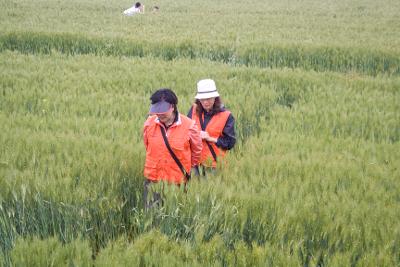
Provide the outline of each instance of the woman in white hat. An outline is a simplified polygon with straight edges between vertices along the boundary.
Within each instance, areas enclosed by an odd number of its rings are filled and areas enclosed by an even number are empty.
[[[210,79],[202,79],[197,84],[197,93],[195,97],[195,101],[188,113],[188,117],[194,120],[201,131],[200,133],[203,143],[200,165],[204,176],[205,174],[205,170],[214,171],[217,166],[217,162],[224,157],[226,151],[232,149],[234,146],[236,141],[235,132],[235,121],[230,111],[225,108],[218,92],[214,80]]]

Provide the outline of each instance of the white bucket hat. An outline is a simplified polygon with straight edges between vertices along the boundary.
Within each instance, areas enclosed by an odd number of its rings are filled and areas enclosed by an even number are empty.
[[[197,94],[195,97],[195,99],[205,99],[215,97],[219,97],[219,94],[216,87],[214,80],[210,79],[202,79],[204,80],[200,80],[197,84]]]

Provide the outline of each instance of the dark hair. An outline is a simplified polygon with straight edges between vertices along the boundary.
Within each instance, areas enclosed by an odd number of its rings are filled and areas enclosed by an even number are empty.
[[[211,113],[214,114],[215,114],[222,111],[223,109],[223,105],[222,101],[220,97],[216,97],[215,100],[214,104],[211,110]],[[196,112],[198,115],[199,116],[203,113],[204,109],[199,99],[196,99],[195,104],[196,102]]]
[[[136,2],[135,5],[136,8],[138,8],[142,5],[141,4],[140,2]]]
[[[178,99],[175,93],[170,89],[166,88],[162,88],[153,93],[151,97],[150,96],[151,104],[154,104],[163,100],[173,105],[174,107],[174,111],[177,111],[177,107],[176,107],[178,103]]]

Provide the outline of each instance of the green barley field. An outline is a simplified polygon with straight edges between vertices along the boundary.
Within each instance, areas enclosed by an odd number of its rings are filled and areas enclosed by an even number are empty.
[[[143,0],[147,13],[125,18],[121,12],[135,3],[125,0],[0,0],[0,266],[400,266],[400,2],[396,0],[217,0]],[[237,144],[219,173],[205,180],[192,179],[186,194],[176,187],[167,187],[165,206],[144,212],[142,199],[143,169],[145,153],[141,132],[148,111],[151,92],[164,87],[173,89],[179,97],[178,109],[186,114],[196,92],[196,82],[203,78],[213,78],[225,103],[236,119]],[[150,12],[154,5],[161,7],[158,13]]]

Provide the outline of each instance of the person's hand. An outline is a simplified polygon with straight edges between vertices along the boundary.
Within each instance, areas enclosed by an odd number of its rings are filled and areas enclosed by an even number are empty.
[[[204,131],[200,131],[200,136],[202,139],[206,139],[206,141],[208,137],[209,139],[209,135],[208,132]]]
[[[217,142],[217,138],[214,138],[209,135],[208,132],[204,131],[201,131],[200,134],[201,138],[209,142],[217,143],[215,142]]]

